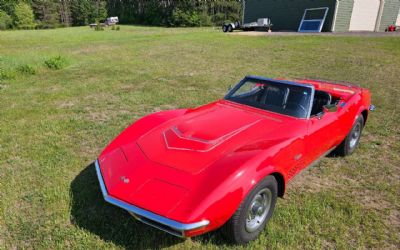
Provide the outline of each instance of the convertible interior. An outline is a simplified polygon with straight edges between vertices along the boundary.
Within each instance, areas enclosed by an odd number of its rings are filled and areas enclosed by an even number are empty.
[[[314,96],[312,109],[311,112],[311,116],[317,115],[323,112],[323,107],[326,105],[330,105],[332,101],[332,97],[328,92],[317,90],[315,90]]]
[[[309,89],[300,86],[280,84],[271,84],[251,82],[251,83],[246,82],[245,84],[229,97],[228,99],[252,106],[287,115],[303,118],[307,117],[309,109],[311,93]],[[315,116],[321,114],[325,105],[329,105],[337,102],[338,98],[332,96],[327,92],[319,90],[315,90],[314,97],[312,101],[311,116]]]

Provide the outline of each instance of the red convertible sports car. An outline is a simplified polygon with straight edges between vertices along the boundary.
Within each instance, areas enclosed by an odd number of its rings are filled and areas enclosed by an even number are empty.
[[[313,80],[298,80],[292,81],[251,76],[247,76],[228,92],[224,99],[193,109],[178,109],[151,114],[133,123],[108,145],[95,162],[96,170],[102,192],[106,201],[127,211],[140,221],[179,237],[191,237],[223,227],[223,231],[234,242],[242,244],[254,239],[259,235],[272,215],[277,198],[284,196],[286,184],[298,173],[332,151],[337,155],[347,155],[352,153],[358,145],[362,130],[367,120],[369,111],[375,109],[370,103],[370,91],[354,85]]]

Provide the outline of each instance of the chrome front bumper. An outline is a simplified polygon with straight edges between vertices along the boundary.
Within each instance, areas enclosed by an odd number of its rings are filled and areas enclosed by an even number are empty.
[[[184,231],[192,230],[207,226],[210,222],[207,220],[203,220],[199,222],[186,224],[175,221],[151,212],[127,203],[118,199],[112,197],[108,194],[101,172],[98,160],[95,160],[95,166],[97,175],[100,185],[103,196],[105,201],[126,210],[132,214],[136,218],[144,223],[159,229],[176,236],[181,237],[185,237]]]

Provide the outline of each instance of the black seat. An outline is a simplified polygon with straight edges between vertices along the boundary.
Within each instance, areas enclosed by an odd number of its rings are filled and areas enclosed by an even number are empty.
[[[265,90],[263,95],[260,101],[261,103],[269,106],[282,107],[284,103],[285,100],[286,90],[285,88],[281,88],[273,86],[268,86]]]
[[[323,110],[323,106],[331,104],[332,98],[332,96],[328,93],[323,91],[315,90],[311,115],[316,115],[322,112]]]

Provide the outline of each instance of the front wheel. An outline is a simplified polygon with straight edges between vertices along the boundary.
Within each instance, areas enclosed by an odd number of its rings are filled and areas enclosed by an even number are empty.
[[[358,145],[360,140],[361,135],[364,125],[364,119],[362,115],[360,115],[356,120],[356,121],[348,135],[346,137],[340,145],[335,149],[334,154],[334,155],[345,156],[352,154]]]
[[[268,176],[263,180],[250,192],[237,210],[227,223],[224,226],[223,230],[227,238],[233,242],[239,244],[244,244],[257,238],[264,229],[266,225],[273,213],[277,198],[278,189],[276,179],[272,176]]]

